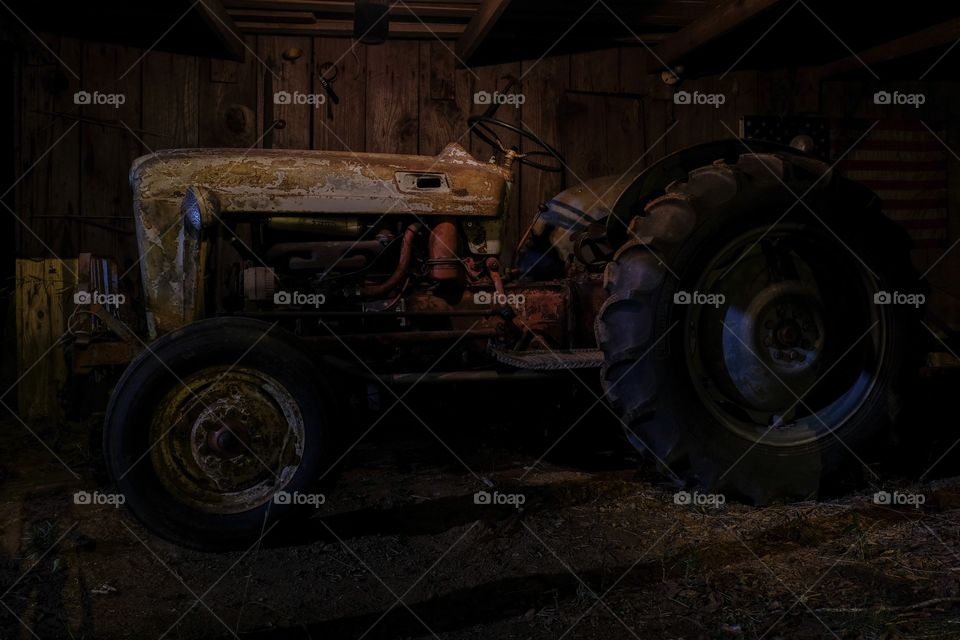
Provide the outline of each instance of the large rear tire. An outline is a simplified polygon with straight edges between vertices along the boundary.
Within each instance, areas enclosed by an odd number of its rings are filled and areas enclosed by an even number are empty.
[[[874,194],[838,177],[819,161],[789,154],[744,154],[734,163],[719,162],[690,172],[686,180],[674,183],[629,224],[630,240],[620,249],[604,275],[609,296],[595,327],[605,361],[601,379],[608,397],[621,416],[630,441],[678,475],[684,475],[707,490],[764,503],[777,499],[806,499],[822,493],[849,469],[875,461],[877,451],[889,440],[911,367],[909,338],[919,315],[913,297],[920,285],[910,263],[909,242],[904,233],[881,214]]]
[[[207,550],[240,549],[255,542],[276,523],[307,514],[320,500],[314,484],[331,460],[332,401],[319,370],[297,345],[295,338],[268,324],[248,319],[222,318],[197,322],[161,337],[131,363],[114,389],[105,418],[104,453],[109,472],[133,514],[155,533],[180,545]]]

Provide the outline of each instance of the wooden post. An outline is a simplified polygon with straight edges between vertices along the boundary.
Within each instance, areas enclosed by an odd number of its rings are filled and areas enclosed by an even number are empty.
[[[16,309],[18,393],[18,415],[26,422],[40,418],[58,420],[63,416],[58,396],[67,379],[67,368],[64,351],[61,343],[67,328],[67,318],[73,307],[73,296],[76,286],[77,260],[39,259],[17,259],[16,264]]]

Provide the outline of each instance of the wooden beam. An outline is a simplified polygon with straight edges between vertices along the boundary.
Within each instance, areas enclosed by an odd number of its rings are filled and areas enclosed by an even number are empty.
[[[632,30],[637,31],[637,27],[642,28],[646,26],[665,27],[671,27],[678,29],[685,27],[691,23],[694,18],[691,18],[680,15],[650,15],[637,19],[634,23],[629,23]]]
[[[193,9],[209,27],[231,57],[241,62],[245,56],[245,48],[236,26],[224,7],[221,0],[205,0],[195,4]]]
[[[341,14],[353,16],[354,10],[354,1],[313,0],[224,0],[225,6],[230,10],[239,9],[262,10],[277,14],[289,11],[306,11],[317,14]],[[442,17],[469,20],[477,13],[477,2],[429,2],[421,0],[394,4],[390,10],[390,16],[409,16],[413,14],[422,18]]]
[[[317,21],[316,17],[313,13],[304,11],[283,11],[251,10],[229,9],[229,13],[234,20],[241,22],[273,22],[311,24]]]
[[[423,3],[409,2],[411,3],[397,4],[390,8],[390,16],[409,16],[414,15],[421,18],[435,18],[439,17],[448,18],[457,18],[468,22],[477,12],[477,5],[458,5]]]
[[[510,4],[510,0],[483,0],[478,11],[471,20],[456,45],[456,51],[458,58],[462,61],[467,61],[479,47]]]
[[[622,47],[641,47],[644,43],[649,44],[661,42],[672,34],[666,33],[637,33],[636,38],[632,35],[613,39],[613,44]]]
[[[786,0],[727,0],[705,13],[661,43],[656,50],[657,57],[663,64],[670,65],[680,61],[694,51],[712,42],[735,29],[755,17],[779,4],[783,4]]]
[[[237,26],[244,33],[250,34],[275,35],[338,36],[353,36],[353,20],[319,20],[312,24],[305,24],[258,22],[239,22]],[[423,39],[437,37],[443,39],[454,40],[461,36],[465,28],[463,24],[440,23],[424,24],[420,22],[403,23],[391,21],[389,28],[389,38],[418,38]]]
[[[851,56],[814,68],[812,72],[816,78],[822,79],[844,74],[864,68],[864,64],[869,65],[892,61],[916,53],[955,42],[960,36],[960,18],[955,18],[861,52],[856,56]]]

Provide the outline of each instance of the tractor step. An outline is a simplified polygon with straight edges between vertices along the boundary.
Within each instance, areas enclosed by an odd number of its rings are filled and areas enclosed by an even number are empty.
[[[512,351],[492,348],[491,352],[498,362],[521,369],[534,370],[554,370],[599,368],[603,363],[603,355],[599,349],[590,349],[519,351]]]

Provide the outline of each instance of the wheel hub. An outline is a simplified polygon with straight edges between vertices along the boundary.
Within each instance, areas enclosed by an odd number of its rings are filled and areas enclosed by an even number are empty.
[[[791,406],[816,380],[823,343],[824,331],[817,290],[798,281],[773,283],[761,290],[747,302],[745,308],[738,302],[728,307],[724,321],[722,372],[725,376],[751,409],[770,411]]]
[[[186,378],[183,385],[170,392],[151,425],[151,436],[158,445],[150,451],[158,475],[165,486],[183,500],[213,511],[230,513],[249,509],[268,501],[276,490],[285,486],[298,467],[304,451],[304,424],[296,403],[283,386],[262,372],[249,369],[226,370],[210,368]]]
[[[787,348],[797,347],[800,342],[801,329],[797,323],[791,320],[783,323],[778,327],[775,333],[776,339],[780,347]]]
[[[824,250],[829,242],[799,226],[780,230],[760,229],[734,239],[709,263],[693,290],[724,300],[720,306],[693,306],[687,330],[687,357],[695,387],[709,410],[728,428],[751,439],[763,438],[766,444],[796,444],[823,436],[848,417],[872,385],[869,371],[877,363],[872,341],[859,341],[878,309],[871,303],[870,282],[856,268],[844,262],[843,254]]]
[[[818,356],[822,347],[823,324],[819,308],[815,301],[816,292],[798,283],[793,283],[787,287],[778,287],[773,295],[779,297],[774,299],[761,314],[760,320],[757,324],[759,337],[770,360],[784,363],[811,364]],[[784,289],[800,292],[801,297],[784,296]]]
[[[225,420],[223,426],[219,428],[210,428],[206,441],[198,450],[198,454],[209,452],[222,458],[227,459],[243,455],[245,443],[249,438],[249,434],[243,426],[235,422]]]

